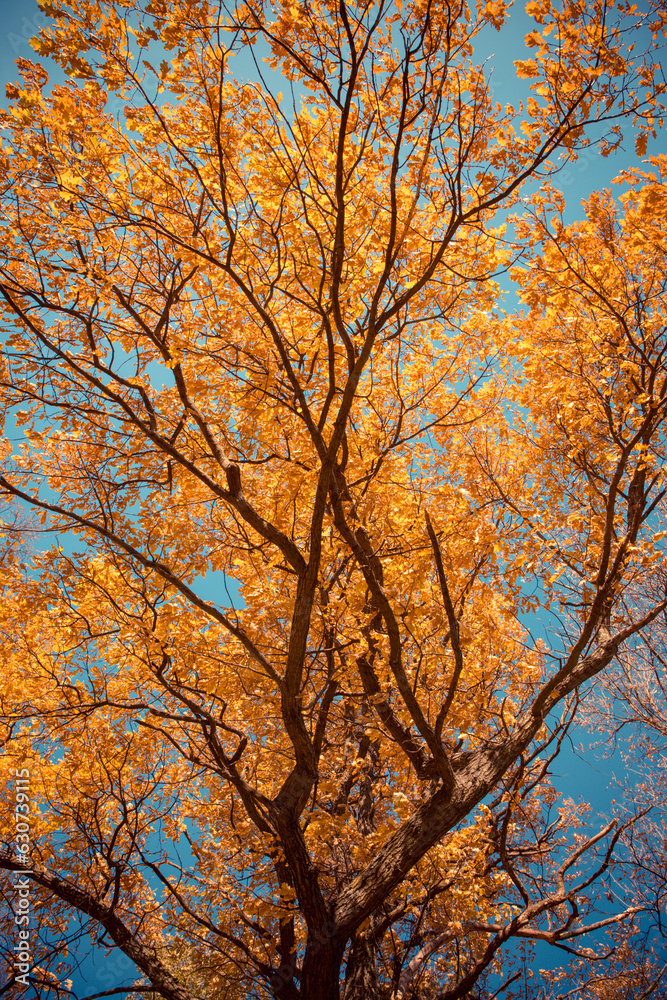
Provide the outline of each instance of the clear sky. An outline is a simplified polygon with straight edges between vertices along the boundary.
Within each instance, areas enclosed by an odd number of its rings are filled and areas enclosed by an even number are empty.
[[[589,752],[586,761],[567,747],[554,768],[556,786],[575,799],[582,797],[590,801],[596,811],[605,812],[612,797],[619,797],[618,789],[610,785],[613,773],[622,774],[622,761],[619,753],[606,760]],[[0,0],[0,73],[3,85],[0,91],[0,101],[4,101],[4,82],[15,79],[17,70],[13,62],[18,58],[33,58],[35,54],[29,43],[30,38],[47,19],[40,11],[35,0]],[[566,221],[572,221],[581,215],[580,202],[593,191],[609,185],[616,174],[624,167],[638,165],[630,140],[625,149],[606,159],[593,151],[581,157],[579,161],[563,171],[555,183],[566,195],[568,209]],[[511,72],[511,58],[523,56],[523,36],[531,23],[519,4],[510,21],[516,42],[516,53],[507,51],[507,34],[503,35],[503,52],[496,52],[500,37],[491,32],[482,40],[481,53],[494,68],[492,80],[497,99],[503,102],[517,102],[519,97],[518,85]],[[81,996],[111,987],[131,971],[131,963],[119,953],[113,953],[109,959],[99,959],[94,969],[88,963],[83,968],[89,981],[86,988],[76,976],[75,985]],[[574,739],[587,744],[589,738],[583,730],[577,730]],[[560,955],[553,955],[554,961],[560,961]]]

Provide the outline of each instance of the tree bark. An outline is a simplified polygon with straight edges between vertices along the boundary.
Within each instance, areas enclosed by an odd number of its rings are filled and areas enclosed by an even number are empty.
[[[344,942],[339,938],[333,938],[333,924],[325,924],[319,931],[309,937],[303,964],[301,982],[301,1000],[340,1000],[340,970],[345,948]]]
[[[377,971],[377,947],[371,928],[364,933],[357,933],[353,938],[347,963],[345,985],[344,1000],[377,1000],[378,996]]]

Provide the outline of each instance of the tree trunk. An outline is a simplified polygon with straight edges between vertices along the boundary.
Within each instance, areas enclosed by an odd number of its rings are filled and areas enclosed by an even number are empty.
[[[347,961],[344,1000],[378,1000],[376,958],[377,946],[371,929],[363,933],[359,933],[354,936]]]
[[[303,964],[301,983],[301,1000],[340,1000],[339,982],[341,965],[344,952],[344,946],[339,939],[334,939],[326,924],[320,931],[309,937]]]

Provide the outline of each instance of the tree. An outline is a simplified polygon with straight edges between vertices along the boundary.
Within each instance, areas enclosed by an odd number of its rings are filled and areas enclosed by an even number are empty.
[[[496,992],[505,942],[514,938],[574,949],[585,934],[632,918],[632,902],[607,914],[596,911],[594,887],[609,869],[623,823],[585,832],[581,807],[557,802],[548,768],[578,708],[579,691],[667,607],[657,568],[663,556],[665,198],[658,177],[634,178],[623,216],[606,194],[591,201],[586,222],[569,228],[549,220],[561,201],[547,179],[593,141],[605,155],[621,141],[621,124],[634,123],[640,155],[663,114],[653,56],[631,52],[637,29],[665,30],[662,8],[530,2],[532,58],[516,64],[530,91],[520,109],[497,106],[472,49],[476,37],[505,23],[505,5],[243,3],[231,10],[206,2],[55,3],[37,47],[71,78],[49,89],[45,68],[22,59],[4,119],[2,404],[24,436],[5,440],[0,487],[19,520],[34,512],[33,531],[57,534],[52,548],[30,542],[8,514],[3,569],[4,848],[0,863],[9,872],[27,872],[14,847],[15,772],[29,770],[33,800],[29,879],[48,945],[73,912],[97,940],[123,950],[145,977],[137,987],[173,1000],[267,996],[288,1000],[459,997]],[[503,318],[495,277],[518,260],[527,315]],[[532,641],[519,616],[535,608],[555,615],[550,641]],[[254,83],[231,76],[238,51],[258,53]],[[532,214],[508,218],[528,190]],[[109,93],[121,101],[122,116],[107,111]],[[291,99],[276,92],[276,69]]]

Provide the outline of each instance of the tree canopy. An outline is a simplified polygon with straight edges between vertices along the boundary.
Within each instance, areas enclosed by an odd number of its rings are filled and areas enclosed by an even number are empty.
[[[599,191],[578,223],[565,224],[556,171],[592,145],[604,156],[632,133],[640,158],[662,120],[664,87],[654,52],[667,24],[665,5],[531,0],[527,58],[515,63],[526,97],[517,107],[498,105],[474,47],[490,30],[507,30],[504,2],[259,2],[50,0],[36,49],[43,62],[21,61],[2,117],[1,400],[6,420],[0,483],[5,503],[1,573],[3,869],[25,875],[33,889],[34,962],[27,985],[7,963],[7,982],[22,995],[66,997],[64,929],[73,919],[101,945],[120,949],[140,970],[134,987],[173,1000],[450,1000],[527,992],[508,958],[508,942],[548,943],[581,963],[609,971],[580,989],[658,989],[661,974],[649,950],[633,953],[623,936],[643,903],[609,889],[615,854],[633,824],[623,813],[587,827],[586,806],[558,797],[549,771],[592,679],[643,656],[659,674],[665,609],[667,156],[626,171],[619,197]],[[16,847],[16,775],[30,774],[30,855]],[[509,272],[520,290],[521,312],[504,313],[499,279]],[[529,612],[540,612],[545,634],[534,640],[527,626]],[[66,72],[65,83],[49,83],[48,60]]]

